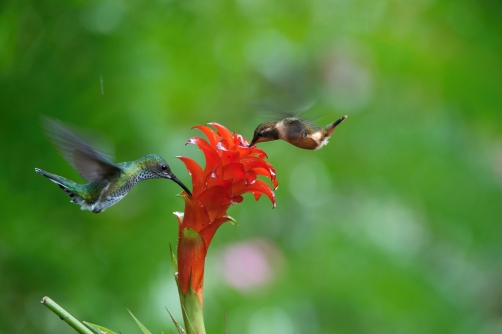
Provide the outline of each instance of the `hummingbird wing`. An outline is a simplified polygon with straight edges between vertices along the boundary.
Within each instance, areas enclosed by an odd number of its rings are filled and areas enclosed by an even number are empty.
[[[258,101],[254,101],[250,102],[250,104],[254,110],[267,117],[272,118],[284,118],[297,116],[293,112],[289,111],[276,103],[270,100],[260,100]]]
[[[314,106],[316,102],[315,100],[304,101],[301,103],[293,103],[291,102],[286,105],[277,102],[271,99],[264,99],[250,102],[251,106],[257,111],[270,117],[281,118],[298,117],[303,114]]]
[[[90,182],[104,180],[102,179],[110,180],[122,173],[122,169],[115,164],[105,155],[92,147],[71,131],[59,121],[47,118],[43,118],[43,124],[49,137],[68,163],[74,167],[84,179]]]
[[[301,136],[303,137],[307,137],[307,133],[305,128],[305,124],[303,124],[301,120],[295,117],[291,118],[287,118],[283,120],[284,124],[289,125],[286,127],[287,131],[287,136],[291,138],[297,139]],[[303,122],[308,123],[307,121],[303,120]]]

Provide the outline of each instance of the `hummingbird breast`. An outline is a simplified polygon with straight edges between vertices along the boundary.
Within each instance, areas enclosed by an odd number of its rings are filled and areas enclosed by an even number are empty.
[[[126,196],[131,189],[139,182],[149,179],[154,178],[158,178],[158,175],[149,171],[142,171],[136,174],[125,178],[127,180],[118,180],[115,182],[111,183],[103,189],[101,197],[101,201],[107,204],[108,207],[116,203]]]
[[[324,138],[323,133],[319,131],[308,134],[304,131],[291,131],[291,128],[288,132],[284,127],[283,130],[279,132],[281,140],[282,139],[297,147],[304,149],[313,150],[319,148],[320,143]]]
[[[296,138],[289,138],[288,142],[293,145],[302,149],[315,150],[319,148],[320,144],[315,135],[316,134],[311,134],[313,135],[307,135],[306,137],[302,136],[300,136]]]
[[[120,201],[128,192],[127,185],[125,187],[120,185],[118,180],[111,182],[102,180],[102,181],[94,183],[89,184],[88,187],[91,192],[97,194],[91,198],[84,203],[80,203],[82,210],[89,210],[94,213],[98,213],[104,210]]]
[[[106,184],[103,188],[98,198],[94,203],[90,205],[90,208],[86,208],[96,213],[100,212],[122,200],[137,183],[152,178],[158,178],[158,175],[147,170],[141,170],[139,171],[133,167],[134,168],[124,168],[124,172],[121,177]],[[131,167],[125,163],[120,163],[120,167]]]

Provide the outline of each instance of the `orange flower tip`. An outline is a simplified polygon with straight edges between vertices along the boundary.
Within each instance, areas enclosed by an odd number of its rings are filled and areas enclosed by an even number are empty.
[[[207,123],[207,124],[217,128],[219,127],[226,130],[226,131],[230,132],[226,127],[216,122],[211,122]]]

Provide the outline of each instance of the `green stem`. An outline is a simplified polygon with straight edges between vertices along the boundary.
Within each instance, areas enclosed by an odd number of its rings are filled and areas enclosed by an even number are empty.
[[[203,310],[198,296],[196,292],[189,286],[187,293],[180,299],[182,302],[182,306],[183,312],[186,331],[189,334],[206,334],[204,323],[203,314]]]
[[[41,302],[42,303],[78,332],[82,334],[94,334],[80,322],[60,306],[48,297],[44,297]]]

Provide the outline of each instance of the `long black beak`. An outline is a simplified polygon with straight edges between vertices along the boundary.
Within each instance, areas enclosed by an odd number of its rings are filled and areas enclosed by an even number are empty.
[[[259,138],[260,137],[254,136],[253,137],[253,138],[251,142],[248,146],[249,148],[253,146],[255,146],[256,142]]]
[[[346,115],[342,117],[336,121],[335,121],[333,125],[336,126],[345,120],[348,116]]]
[[[171,174],[171,177],[169,179],[173,181],[182,187],[187,193],[191,198],[192,196],[192,195],[190,191],[174,174]]]

